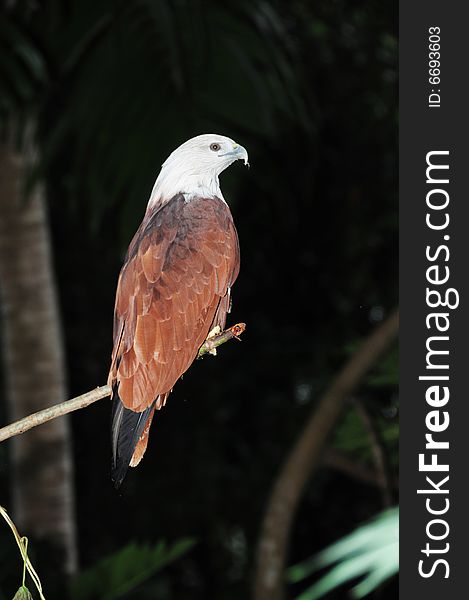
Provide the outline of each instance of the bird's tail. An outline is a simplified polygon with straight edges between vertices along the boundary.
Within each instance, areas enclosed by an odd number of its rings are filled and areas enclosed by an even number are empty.
[[[155,408],[155,402],[142,412],[138,412],[125,408],[118,395],[117,386],[113,387],[111,425],[112,447],[113,460],[112,461],[112,478],[117,489],[120,486],[125,476],[129,466],[136,466],[141,459],[145,451],[148,440],[148,434]]]
[[[128,467],[136,467],[141,460],[147,448],[149,432],[155,410],[159,410],[164,406],[171,391],[158,395],[153,403],[142,412],[138,412],[125,408],[118,394],[118,385],[114,383],[112,398],[111,430],[113,459],[112,464],[112,478],[116,488],[120,486],[126,474]]]

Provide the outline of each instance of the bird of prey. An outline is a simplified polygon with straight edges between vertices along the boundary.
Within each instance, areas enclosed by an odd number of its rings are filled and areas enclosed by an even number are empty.
[[[220,189],[219,174],[239,158],[248,164],[247,150],[228,137],[215,134],[204,134],[190,139],[174,150],[163,164],[152,191],[143,220],[130,244],[118,281],[114,315],[112,360],[108,382],[112,390],[112,450],[113,454],[112,477],[116,486],[120,485],[129,466],[137,466],[146,450],[150,426],[155,412],[163,407],[176,382],[191,365],[208,336],[224,328],[226,316],[230,309],[230,292],[239,272],[239,250],[238,237],[231,213]]]

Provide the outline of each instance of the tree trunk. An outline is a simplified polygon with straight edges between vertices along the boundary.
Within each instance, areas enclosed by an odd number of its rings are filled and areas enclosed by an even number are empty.
[[[52,265],[48,223],[43,188],[38,184],[26,199],[23,194],[26,172],[32,161],[32,135],[26,134],[26,150],[18,152],[5,142],[0,140],[0,303],[2,311],[3,359],[10,419],[15,420],[47,406],[66,400],[64,356],[57,299]],[[56,566],[65,573],[73,573],[76,569],[77,559],[74,511],[73,476],[70,442],[70,431],[67,417],[50,422],[14,439],[11,448],[13,513],[21,533],[46,543],[62,563]]]

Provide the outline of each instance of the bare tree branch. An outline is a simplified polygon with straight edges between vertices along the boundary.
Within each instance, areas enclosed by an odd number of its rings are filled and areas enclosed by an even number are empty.
[[[368,336],[345,365],[313,410],[310,418],[286,459],[274,484],[267,506],[261,530],[257,553],[257,567],[254,584],[254,600],[284,600],[284,575],[286,564],[289,535],[296,509],[306,483],[319,463],[324,446],[331,431],[340,416],[344,402],[361,381],[363,377],[396,337],[398,330],[398,311],[396,310]]]
[[[104,385],[79,396],[62,403],[47,408],[32,414],[21,419],[0,429],[0,442],[25,432],[32,428],[51,420],[69,413],[86,407],[95,402],[103,398],[110,396],[111,390],[108,385]],[[244,331],[247,326],[243,323],[239,323],[206,340],[199,350],[198,355],[198,359],[208,353],[212,353],[219,346],[232,339],[239,339],[239,337]]]
[[[393,502],[389,472],[384,449],[377,429],[370,415],[362,402],[355,400],[355,407],[367,431],[371,446],[372,453],[380,488],[382,493],[383,505],[390,508]]]
[[[379,475],[376,471],[360,461],[356,460],[345,453],[333,447],[329,447],[324,452],[322,456],[322,466],[333,469],[346,475],[360,482],[371,485],[375,487],[381,488],[382,484]],[[398,478],[389,482],[390,486],[395,489],[399,488]]]

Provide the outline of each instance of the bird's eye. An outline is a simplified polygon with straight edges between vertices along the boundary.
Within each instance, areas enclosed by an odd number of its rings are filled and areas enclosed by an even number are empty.
[[[210,149],[215,152],[220,150],[220,144],[216,143],[212,143],[210,146]]]

